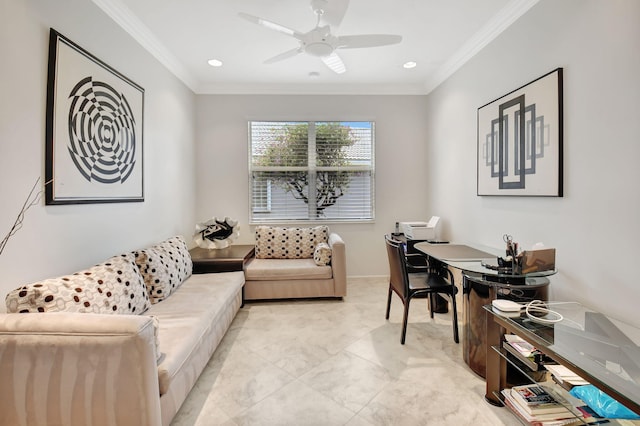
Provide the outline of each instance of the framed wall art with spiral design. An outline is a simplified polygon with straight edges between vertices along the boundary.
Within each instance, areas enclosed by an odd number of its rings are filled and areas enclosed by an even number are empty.
[[[131,80],[56,31],[51,28],[50,33],[47,94],[46,139],[45,173],[46,177],[46,204],[75,204],[144,201],[143,162],[143,123],[144,89]]]

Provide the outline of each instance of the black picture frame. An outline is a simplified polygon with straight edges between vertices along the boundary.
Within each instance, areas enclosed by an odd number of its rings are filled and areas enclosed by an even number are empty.
[[[478,108],[477,123],[477,195],[563,197],[563,68],[558,68],[501,97]]]
[[[45,174],[46,178],[45,201],[46,205],[128,202],[144,202],[144,176],[143,149],[144,89],[140,86],[55,30],[51,27],[49,43],[46,117]]]

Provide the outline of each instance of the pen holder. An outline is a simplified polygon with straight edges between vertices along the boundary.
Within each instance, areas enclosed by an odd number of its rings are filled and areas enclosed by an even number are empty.
[[[513,262],[512,271],[512,272],[514,275],[518,275],[522,274],[522,269],[521,258],[516,258],[515,262]]]
[[[513,259],[508,260],[501,257],[497,257],[498,267],[506,273],[515,274],[513,275],[518,275],[522,273],[522,257],[517,257]]]

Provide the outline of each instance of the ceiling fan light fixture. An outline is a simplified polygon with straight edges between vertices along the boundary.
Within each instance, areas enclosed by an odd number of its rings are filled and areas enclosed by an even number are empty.
[[[211,59],[207,61],[210,66],[215,67],[220,67],[223,65],[222,61],[221,61],[217,59]]]
[[[313,42],[311,43],[305,44],[304,49],[305,52],[314,56],[321,57],[329,56],[335,50],[330,44],[323,42]]]
[[[403,67],[406,69],[411,69],[416,67],[417,65],[417,63],[413,61],[409,61],[405,63],[404,62]]]

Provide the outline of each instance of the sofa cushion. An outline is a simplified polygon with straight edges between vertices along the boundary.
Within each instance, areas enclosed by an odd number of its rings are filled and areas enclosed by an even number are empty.
[[[160,393],[162,395],[169,391],[172,383],[177,380],[179,384],[175,392],[188,392],[192,385],[182,386],[187,378],[195,382],[201,370],[210,358],[213,351],[224,334],[239,308],[244,277],[242,271],[205,274],[196,274],[187,279],[177,292],[162,303],[154,304],[147,313],[159,319],[159,337],[162,356],[158,366]]]
[[[151,303],[155,304],[167,298],[192,274],[193,264],[185,241],[182,236],[176,236],[154,246],[134,252],[135,260],[144,279]]]
[[[325,266],[330,264],[331,260],[331,250],[330,246],[326,243],[320,243],[316,245],[313,258],[316,265],[321,266]]]
[[[256,229],[256,243],[255,256],[259,259],[302,259],[313,258],[315,246],[319,243],[328,242],[329,230],[327,226],[320,226],[309,228],[258,226]]]
[[[245,268],[245,277],[247,281],[293,280],[300,279],[332,279],[332,271],[331,266],[318,266],[313,259],[259,259],[255,258],[248,262]]]
[[[140,314],[146,311],[150,305],[148,294],[142,278],[137,268],[132,254],[124,254],[119,256],[115,256],[102,263],[85,270],[77,272],[71,275],[48,279],[29,284],[10,292],[5,298],[8,313],[45,312],[111,313],[120,314]]]

